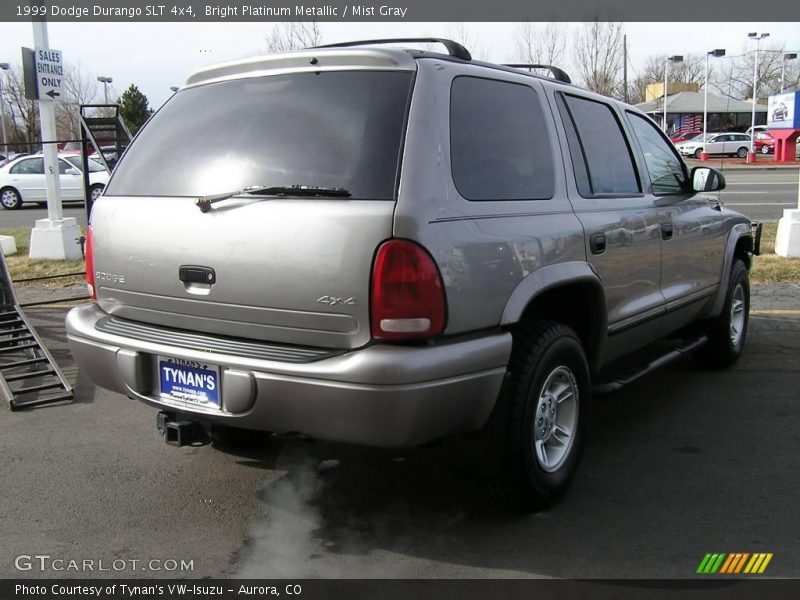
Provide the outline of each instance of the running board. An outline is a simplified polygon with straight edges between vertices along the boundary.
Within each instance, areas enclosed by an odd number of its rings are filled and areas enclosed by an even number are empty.
[[[593,386],[592,392],[601,394],[613,392],[635,381],[646,374],[665,366],[702,346],[707,342],[707,338],[704,334],[697,337],[683,342],[683,344],[652,360],[642,368],[622,374],[609,381],[602,382]]]

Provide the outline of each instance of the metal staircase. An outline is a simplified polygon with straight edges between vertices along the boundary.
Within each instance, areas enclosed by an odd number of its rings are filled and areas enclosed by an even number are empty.
[[[73,388],[68,382],[17,302],[3,254],[0,249],[0,397],[8,403],[12,410],[73,399]]]
[[[88,160],[90,148],[94,147],[95,153],[90,157],[102,162],[107,168],[111,172],[124,151],[131,141],[131,134],[120,115],[120,106],[115,104],[80,105],[79,118],[81,129],[82,152],[84,180],[87,202],[87,215],[91,212],[91,200],[89,195]]]

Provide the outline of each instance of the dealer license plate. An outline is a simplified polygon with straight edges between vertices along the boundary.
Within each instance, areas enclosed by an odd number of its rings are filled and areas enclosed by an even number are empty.
[[[169,357],[159,356],[159,377],[162,397],[208,407],[220,407],[219,367],[202,363]]]

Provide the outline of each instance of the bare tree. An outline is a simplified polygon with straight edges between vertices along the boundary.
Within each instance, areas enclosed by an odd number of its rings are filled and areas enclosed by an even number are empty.
[[[80,106],[84,104],[90,104],[94,102],[97,96],[97,81],[81,68],[80,64],[66,65],[63,81],[63,101],[57,104],[56,111],[57,126],[59,130],[59,137],[73,139],[80,137],[79,114]]]
[[[468,50],[474,59],[481,60],[487,60],[487,54],[481,45],[477,35],[473,33],[465,23],[461,22],[456,22],[449,28],[449,37],[463,46]]]
[[[576,35],[575,65],[585,87],[596,92],[610,96],[619,95],[621,85],[619,81],[619,73],[622,69],[623,27],[622,22],[606,22],[594,21],[583,25]]]
[[[540,26],[529,22],[522,22],[517,29],[515,39],[515,59],[521,62],[531,64],[542,64],[558,66],[564,66],[567,38],[566,26],[562,23],[553,22],[545,23]]]
[[[283,52],[317,46],[321,44],[322,40],[322,33],[318,22],[314,21],[304,21],[302,22],[284,22],[276,24],[266,38],[267,51],[270,53]]]
[[[7,114],[6,127],[9,142],[15,142],[21,144],[14,149],[20,151],[32,151],[32,145],[40,142],[40,134],[37,102],[26,97],[22,70],[20,66],[15,66],[7,71],[4,87]]]
[[[738,99],[745,100],[753,97],[753,84],[755,53],[751,43],[750,47],[744,48],[741,54],[730,58],[729,68],[725,70],[727,77],[722,80],[714,79],[714,85],[720,93]],[[772,45],[760,50],[759,55],[759,65],[757,77],[758,85],[758,95],[763,98],[780,91],[781,68],[785,51],[783,45]],[[787,64],[786,74],[788,75],[787,81],[794,79],[796,86],[796,70]]]
[[[634,104],[646,101],[646,89],[648,85],[659,83],[663,84],[664,80],[666,61],[666,56],[650,56],[643,69],[638,72],[629,86],[629,101]],[[669,83],[695,83],[702,87],[704,80],[704,56],[685,55],[682,62],[671,64],[669,71]]]

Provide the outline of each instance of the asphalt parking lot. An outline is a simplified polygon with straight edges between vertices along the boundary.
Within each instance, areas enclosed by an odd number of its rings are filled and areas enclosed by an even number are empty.
[[[450,473],[438,447],[392,452],[275,438],[246,448],[167,447],[156,432],[154,409],[92,386],[76,370],[65,344],[63,319],[66,308],[32,308],[28,311],[67,374],[76,384],[76,402],[0,415],[0,479],[4,488],[0,508],[0,577],[108,576],[183,577],[484,577],[691,578],[706,552],[774,552],[766,576],[800,577],[799,481],[800,285],[756,288],[747,349],[738,366],[726,372],[701,371],[687,360],[650,376],[617,393],[594,398],[591,436],[582,466],[567,496],[553,509],[525,517],[498,509],[473,484]],[[19,554],[42,554],[69,559],[142,561],[119,571],[97,572],[16,571],[14,562]],[[140,570],[151,559],[193,560],[192,571]]]

